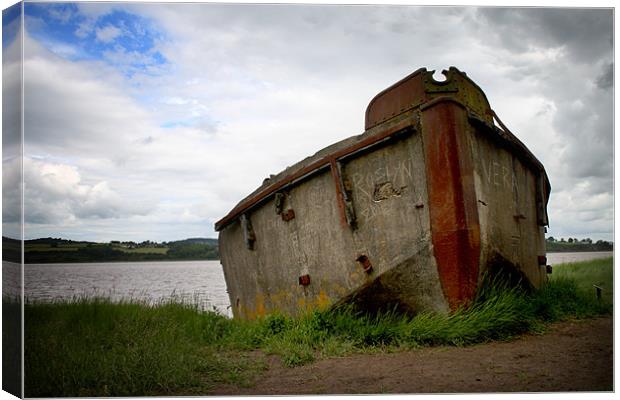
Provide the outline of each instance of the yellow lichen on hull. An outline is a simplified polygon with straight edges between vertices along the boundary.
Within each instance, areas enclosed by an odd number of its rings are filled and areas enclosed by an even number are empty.
[[[259,291],[256,295],[256,316],[261,317],[265,316],[265,296],[260,292]]]
[[[316,300],[316,304],[319,309],[325,309],[330,305],[331,301],[324,290],[321,290],[317,299]]]

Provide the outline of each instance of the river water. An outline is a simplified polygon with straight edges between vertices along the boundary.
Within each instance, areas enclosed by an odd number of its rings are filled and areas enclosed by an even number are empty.
[[[83,297],[101,296],[116,300],[135,300],[153,303],[171,300],[188,302],[197,305],[204,310],[216,310],[225,315],[230,316],[230,305],[221,264],[217,261],[177,261],[175,262],[139,262],[103,263],[41,264],[27,264],[24,271],[25,283],[25,295],[28,301],[50,301]],[[547,253],[548,263],[552,265],[614,256],[612,251],[580,253]],[[3,270],[5,289],[8,283],[6,279],[11,275],[7,264],[3,262]]]
[[[27,301],[51,301],[59,299],[65,299],[100,296],[114,300],[131,300],[147,302],[151,304],[169,300],[182,301],[198,305],[202,310],[216,310],[225,315],[231,315],[228,296],[222,268],[219,261],[175,261],[173,262],[133,262],[99,263],[35,264],[27,264],[24,271],[25,287],[25,294]]]
[[[547,253],[547,263],[551,265],[573,262],[587,261],[593,259],[613,257],[613,251],[604,251],[602,252],[571,252],[551,253]]]

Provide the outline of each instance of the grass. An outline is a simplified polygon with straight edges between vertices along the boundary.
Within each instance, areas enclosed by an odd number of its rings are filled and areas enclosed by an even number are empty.
[[[613,269],[612,267],[613,261],[612,257],[606,259],[598,259],[580,263],[569,263],[561,264],[554,268],[552,275],[554,280],[574,280],[580,290],[596,293],[594,286],[602,287],[602,299],[609,304],[613,301]]]
[[[69,303],[41,304],[27,304],[25,308],[26,320],[25,348],[27,396],[45,397],[66,396],[122,396],[161,394],[181,391],[190,394],[197,390],[206,390],[214,384],[224,382],[243,384],[253,368],[261,368],[256,362],[248,369],[247,355],[239,354],[232,348],[221,346],[222,337],[232,325],[230,320],[213,313],[202,313],[187,305],[164,303],[154,306],[136,303],[113,303],[106,299],[82,299]]]
[[[289,366],[303,365],[318,358],[338,356],[359,352],[391,351],[433,345],[465,345],[493,340],[504,340],[527,331],[543,331],[546,323],[571,318],[585,318],[610,314],[612,310],[611,290],[599,301],[590,285],[593,281],[608,289],[612,288],[612,260],[608,260],[556,266],[549,285],[530,293],[495,282],[485,287],[471,308],[448,314],[423,313],[410,318],[393,312],[370,315],[345,307],[330,311],[314,312],[298,318],[273,315],[253,322],[232,320],[212,312],[202,312],[190,305],[163,303],[153,306],[131,302],[113,303],[106,299],[79,299],[51,304],[26,304],[25,375],[27,397],[208,394],[209,389],[219,384],[249,385],[266,366],[263,354],[276,354]]]
[[[33,252],[37,252],[60,251],[58,252],[67,251],[77,251],[82,248],[87,246],[84,244],[74,244],[68,245],[60,244],[54,248],[49,244],[37,244],[27,243],[25,246],[25,251]]]

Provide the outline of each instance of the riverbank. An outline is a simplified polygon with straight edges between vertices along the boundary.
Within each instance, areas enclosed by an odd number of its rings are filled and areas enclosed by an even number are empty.
[[[221,392],[255,394],[278,365],[296,371],[311,366],[315,361],[328,362],[336,357],[345,357],[355,364],[356,357],[383,357],[388,353],[427,351],[441,346],[446,349],[494,341],[506,341],[527,333],[543,333],[553,322],[610,315],[612,306],[606,297],[598,301],[591,286],[596,283],[612,296],[612,260],[606,259],[576,264],[553,276],[551,282],[542,290],[531,293],[499,286],[484,291],[471,309],[447,315],[422,314],[412,318],[390,313],[372,317],[348,309],[328,312],[318,312],[296,319],[274,316],[253,322],[235,321],[214,313],[202,312],[189,306],[167,303],[152,306],[136,303],[113,303],[108,300],[77,299],[73,302],[26,304],[26,396],[31,397],[205,394]],[[339,391],[321,391],[308,377],[305,382],[317,393],[346,393]],[[345,379],[342,390],[348,390]],[[574,351],[565,347],[564,352]]]
[[[286,368],[278,357],[262,355],[266,360],[268,367],[252,387],[242,387],[231,385],[222,385],[209,392],[210,395],[235,395],[239,396],[262,395],[354,394],[454,393],[563,392],[613,391],[613,319],[609,317],[565,321],[550,324],[544,334],[525,334],[508,341],[498,341],[465,347],[445,346],[423,348],[405,351],[370,354],[359,354],[322,360],[296,368]]]

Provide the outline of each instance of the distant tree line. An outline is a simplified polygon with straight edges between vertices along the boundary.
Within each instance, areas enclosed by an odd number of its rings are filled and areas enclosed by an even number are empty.
[[[558,240],[552,236],[551,236],[546,239],[546,250],[549,252],[563,252],[608,251],[613,251],[613,242],[610,242],[602,240],[598,240],[595,242],[589,238],[582,239],[572,238],[564,239],[566,238],[561,238]]]
[[[10,238],[3,236],[2,239],[2,260],[17,263],[21,263],[21,242],[18,240]]]
[[[82,241],[75,241],[58,238],[41,238],[24,241],[24,255],[25,263],[61,263],[84,262],[162,261],[185,260],[215,260],[219,259],[218,243],[217,239],[204,238],[192,238],[183,240],[164,242],[159,243],[147,240],[139,243],[131,242],[112,241],[108,243],[101,243]],[[3,259],[16,262],[20,261],[21,243],[17,240],[3,237]]]

